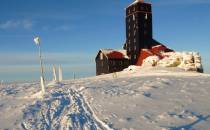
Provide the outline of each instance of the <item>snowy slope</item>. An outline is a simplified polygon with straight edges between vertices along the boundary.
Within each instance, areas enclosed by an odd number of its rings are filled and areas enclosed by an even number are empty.
[[[185,72],[177,68],[140,68],[134,68],[131,71],[127,70],[118,73],[82,79],[65,81],[61,84],[59,84],[54,87],[48,87],[46,91],[49,92],[42,98],[40,98],[40,88],[38,83],[13,84],[5,85],[1,85],[0,90],[0,129],[49,129],[67,129],[96,130],[101,129],[144,130],[210,130],[210,75],[193,72]]]

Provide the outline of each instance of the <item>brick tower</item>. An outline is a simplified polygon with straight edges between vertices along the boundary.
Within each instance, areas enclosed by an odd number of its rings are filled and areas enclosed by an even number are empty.
[[[137,0],[134,2],[126,8],[126,42],[124,46],[124,47],[127,51],[127,55],[129,56],[131,65],[135,65],[137,62],[140,52],[142,48],[150,49],[151,48],[153,43],[152,34],[152,11],[151,4],[149,3],[145,3],[144,0]]]

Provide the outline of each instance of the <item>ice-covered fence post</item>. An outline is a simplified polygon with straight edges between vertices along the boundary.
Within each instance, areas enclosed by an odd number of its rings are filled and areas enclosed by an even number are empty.
[[[43,64],[41,52],[40,38],[39,37],[35,37],[34,40],[35,44],[38,45],[39,50],[39,54],[40,66],[41,76],[40,80],[42,92],[44,95],[45,91],[45,82],[44,73]]]
[[[62,82],[63,78],[62,72],[62,68],[60,64],[59,67],[59,82]]]
[[[53,80],[56,81],[57,81],[56,66],[54,64],[53,66]]]
[[[3,82],[5,81],[1,80],[1,86],[3,86]]]
[[[75,81],[76,76],[74,71],[73,74],[73,78]]]
[[[42,76],[40,78],[40,83],[43,96],[45,93],[45,89],[44,80]]]

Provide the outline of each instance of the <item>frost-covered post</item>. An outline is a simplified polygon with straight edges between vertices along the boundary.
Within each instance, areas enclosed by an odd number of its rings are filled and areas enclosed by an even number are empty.
[[[76,75],[74,71],[73,73],[73,79],[75,80],[76,79]]]
[[[40,39],[39,37],[35,37],[34,40],[35,44],[38,45],[39,51],[39,55],[40,65],[40,69],[41,73],[40,82],[43,95],[45,92],[45,84],[44,73],[43,64],[41,52]]]
[[[53,65],[53,80],[57,82],[57,76],[56,71],[56,67],[57,66]]]
[[[63,78],[62,72],[62,68],[60,64],[59,67],[59,82],[62,82]]]

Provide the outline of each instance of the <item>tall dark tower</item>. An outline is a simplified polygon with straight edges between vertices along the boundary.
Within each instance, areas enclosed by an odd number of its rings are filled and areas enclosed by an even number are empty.
[[[140,50],[143,48],[150,49],[152,45],[152,11],[151,4],[143,2],[145,1],[143,0],[136,0],[135,2],[130,5],[126,8],[126,40],[125,47],[127,51],[127,54],[130,58],[130,63],[131,65],[135,65],[140,54]]]

